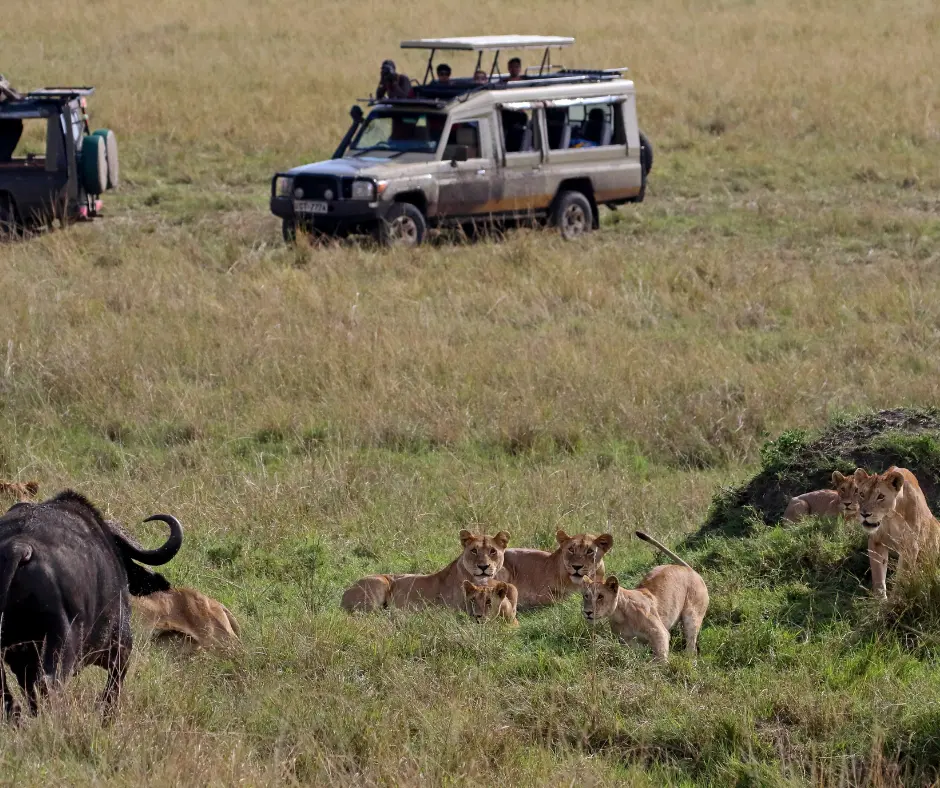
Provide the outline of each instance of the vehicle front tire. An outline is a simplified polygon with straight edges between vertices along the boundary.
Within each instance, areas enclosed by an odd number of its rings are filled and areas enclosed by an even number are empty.
[[[427,222],[421,211],[413,204],[402,202],[393,204],[385,218],[379,221],[376,231],[376,238],[381,245],[388,247],[416,247],[423,243],[427,230]]]
[[[282,237],[286,244],[293,245],[296,241],[297,225],[294,219],[286,218],[282,220]]]
[[[579,191],[566,191],[559,194],[550,215],[550,222],[552,226],[557,227],[563,239],[571,241],[577,240],[593,229],[593,212],[591,204],[587,197]]]

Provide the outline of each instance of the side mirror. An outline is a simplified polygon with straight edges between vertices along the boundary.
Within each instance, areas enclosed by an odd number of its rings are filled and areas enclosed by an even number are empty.
[[[358,123],[362,121],[363,117],[363,112],[362,108],[358,105],[353,105],[350,110],[349,114],[354,123]]]
[[[468,160],[468,147],[465,145],[453,145],[453,153],[451,162],[455,167],[458,162],[464,162]]]

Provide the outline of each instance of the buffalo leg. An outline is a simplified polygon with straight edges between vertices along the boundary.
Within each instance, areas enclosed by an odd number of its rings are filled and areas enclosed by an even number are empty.
[[[113,632],[110,645],[102,661],[97,663],[108,672],[108,679],[100,702],[105,715],[110,717],[114,705],[120,694],[123,682],[127,674],[133,643],[129,615],[122,615],[117,623]]]
[[[19,719],[21,710],[12,693],[8,685],[8,680],[5,668],[2,661],[0,661],[0,688],[3,696],[4,710],[6,717],[12,720]]]
[[[37,688],[38,680],[41,674],[41,664],[37,647],[35,652],[31,649],[17,654],[15,658],[8,660],[11,669],[26,697],[29,714],[35,714],[38,707]]]

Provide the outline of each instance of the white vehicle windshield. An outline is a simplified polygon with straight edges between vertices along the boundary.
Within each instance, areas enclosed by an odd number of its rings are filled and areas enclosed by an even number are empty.
[[[374,110],[366,120],[348,149],[347,156],[356,157],[364,155],[389,155],[389,157],[405,153],[435,155],[446,121],[446,114],[416,110]]]

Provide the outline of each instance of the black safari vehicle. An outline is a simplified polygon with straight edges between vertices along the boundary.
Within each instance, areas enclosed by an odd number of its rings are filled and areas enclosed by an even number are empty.
[[[52,221],[87,220],[99,214],[102,205],[100,195],[118,184],[118,155],[115,135],[107,128],[90,133],[86,111],[86,98],[94,92],[90,87],[52,87],[21,94],[16,91],[0,75],[0,236],[24,229],[51,225]]]

